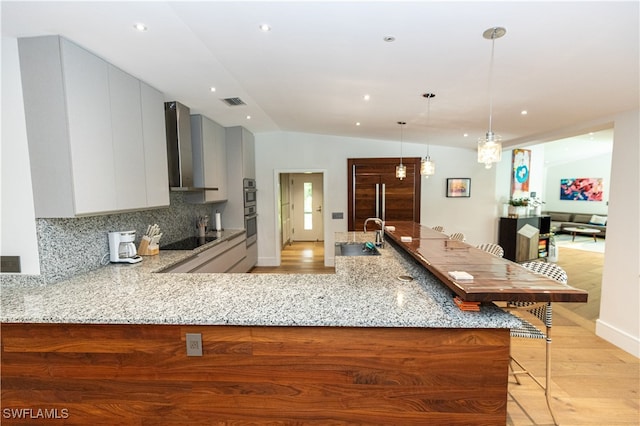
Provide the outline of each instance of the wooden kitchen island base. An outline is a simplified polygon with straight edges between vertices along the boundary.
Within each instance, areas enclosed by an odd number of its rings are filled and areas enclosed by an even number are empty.
[[[506,423],[509,329],[371,328],[138,325],[10,324],[2,324],[2,424],[23,424],[27,423],[48,424],[163,424],[278,424],[493,425]],[[203,357],[186,357],[185,333],[202,333]]]

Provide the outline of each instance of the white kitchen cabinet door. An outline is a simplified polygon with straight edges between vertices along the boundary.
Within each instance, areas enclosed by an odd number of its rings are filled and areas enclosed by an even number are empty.
[[[225,128],[210,120],[206,120],[203,129],[207,143],[205,150],[206,162],[205,187],[217,187],[219,191],[205,191],[205,201],[208,202],[222,201],[227,200],[227,184],[226,155]]]
[[[255,142],[254,135],[242,126],[242,148],[243,164],[244,178],[256,179],[255,164]]]
[[[243,178],[255,179],[255,142],[253,134],[241,126],[226,127],[227,182],[228,194],[228,202],[224,209],[226,226],[233,228],[244,228],[244,197]],[[260,192],[258,192],[258,200],[260,197]]]
[[[86,216],[168,205],[168,184],[164,124],[164,102],[160,93],[141,89],[141,82],[73,43],[56,35],[18,39],[30,161],[36,218]],[[148,182],[152,182],[154,198],[147,196]],[[148,171],[159,178],[147,177]],[[143,103],[154,106],[143,109]]]
[[[227,152],[229,156],[229,163],[235,165],[233,175],[234,180],[247,178],[252,179],[256,179],[255,166],[255,139],[253,134],[242,126],[226,127],[226,134]],[[229,178],[232,177],[230,172]]]
[[[144,144],[147,204],[148,207],[160,207],[169,206],[170,202],[167,163],[166,137],[163,94],[145,83],[140,83],[142,111],[142,120]]]
[[[75,215],[75,206],[73,192],[73,181],[69,140],[69,129],[67,125],[67,113],[60,50],[60,41],[58,37],[20,38],[18,42],[25,115],[34,200],[35,217],[71,217]]]
[[[112,142],[112,135],[108,70],[108,63],[65,39],[61,39],[62,65],[67,109],[74,196],[76,215],[83,215],[114,210],[116,206],[116,173],[114,167],[114,154]]]
[[[191,126],[193,158],[194,188],[217,188],[217,190],[205,190],[187,195],[187,201],[195,203],[209,203],[227,200],[227,178],[225,130],[226,129],[203,115],[191,115]]]
[[[130,210],[147,206],[144,142],[143,138],[140,83],[136,78],[109,64],[109,82],[111,111],[112,143],[114,156],[113,167],[115,171],[116,205],[116,210]]]

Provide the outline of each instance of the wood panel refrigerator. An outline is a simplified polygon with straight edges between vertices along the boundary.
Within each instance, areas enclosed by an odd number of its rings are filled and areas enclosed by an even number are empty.
[[[362,231],[365,219],[372,217],[377,217],[386,221],[409,221],[420,222],[420,157],[414,158],[403,158],[402,162],[407,168],[407,177],[401,180],[395,177],[395,168],[400,162],[400,158],[368,158],[348,159],[348,231]]]

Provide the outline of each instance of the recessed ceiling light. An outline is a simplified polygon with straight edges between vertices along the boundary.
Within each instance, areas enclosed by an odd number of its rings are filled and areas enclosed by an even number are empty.
[[[528,111],[526,110],[522,110],[521,113],[521,115],[527,115],[528,113]]]
[[[148,29],[146,25],[142,23],[136,23],[134,26],[135,29],[141,32],[146,32]]]
[[[212,86],[211,88],[210,86],[210,92],[215,92],[216,90],[216,88]]]
[[[369,101],[370,100],[370,96],[369,94],[365,94],[363,97],[363,98],[365,101]]]
[[[468,137],[469,136],[468,133],[464,133],[463,136],[464,137]]]
[[[259,27],[261,31],[266,32],[267,32],[271,31],[271,27],[267,24],[261,24]]]
[[[247,120],[250,120],[251,118],[250,114],[249,116],[248,114],[246,117]]]
[[[384,36],[383,39],[386,42],[393,42],[397,39],[393,36],[389,35],[388,36]]]
[[[360,126],[362,124],[360,122],[356,122],[355,124],[356,126]]]

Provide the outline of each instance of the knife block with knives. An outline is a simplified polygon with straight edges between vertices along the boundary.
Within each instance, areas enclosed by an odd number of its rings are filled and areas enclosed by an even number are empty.
[[[159,228],[157,224],[149,225],[145,234],[142,238],[139,245],[138,250],[138,254],[144,256],[148,256],[157,255],[159,252],[159,241],[162,235]]]

